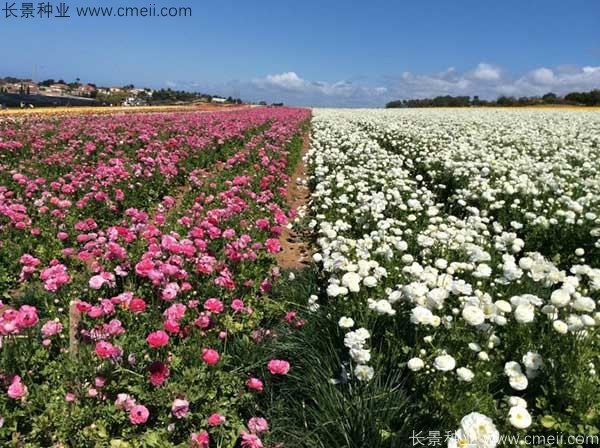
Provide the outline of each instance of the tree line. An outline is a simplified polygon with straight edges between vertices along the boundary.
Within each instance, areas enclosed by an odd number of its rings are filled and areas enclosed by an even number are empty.
[[[559,96],[551,92],[541,96],[525,96],[521,97],[507,96],[501,96],[495,100],[485,100],[481,99],[477,96],[472,97],[468,96],[452,96],[448,95],[431,98],[397,100],[386,103],[386,108],[415,108],[438,107],[470,107],[474,106],[483,107],[487,106],[492,107],[530,106],[539,105],[567,105],[590,106],[600,106],[600,89],[596,89],[588,92],[572,92],[563,96]]]

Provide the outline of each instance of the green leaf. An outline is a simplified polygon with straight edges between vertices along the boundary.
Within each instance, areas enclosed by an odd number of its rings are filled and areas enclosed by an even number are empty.
[[[548,428],[552,428],[556,425],[556,421],[553,417],[549,415],[546,415],[541,418],[541,423],[543,427]]]

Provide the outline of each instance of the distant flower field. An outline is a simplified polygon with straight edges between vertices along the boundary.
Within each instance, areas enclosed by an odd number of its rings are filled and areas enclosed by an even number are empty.
[[[122,114],[22,115],[0,117],[0,445],[15,447],[279,447],[359,448],[433,446],[488,448],[511,445],[504,436],[565,434],[594,436],[600,432],[600,176],[600,116],[595,112],[560,110],[313,110],[290,108],[254,108],[227,112],[197,113],[190,111]],[[276,256],[298,242],[310,247],[312,259],[306,268],[289,267]],[[302,162],[307,176],[296,180],[294,168]]]

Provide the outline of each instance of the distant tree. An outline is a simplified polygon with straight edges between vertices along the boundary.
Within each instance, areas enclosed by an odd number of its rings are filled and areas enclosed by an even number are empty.
[[[542,101],[547,104],[552,104],[556,103],[558,99],[557,95],[551,92],[549,92],[542,96]]]
[[[48,79],[40,82],[39,85],[42,86],[49,87],[51,85],[56,83],[54,79]]]

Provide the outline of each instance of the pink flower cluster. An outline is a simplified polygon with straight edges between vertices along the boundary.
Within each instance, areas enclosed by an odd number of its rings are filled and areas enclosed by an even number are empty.
[[[20,278],[23,287],[43,294],[50,310],[24,305],[17,309],[0,307],[0,336],[17,335],[43,321],[40,331],[45,346],[60,343],[71,299],[81,319],[78,327],[79,349],[91,352],[98,371],[109,367],[116,372],[88,389],[88,397],[98,397],[95,405],[101,406],[109,389],[103,381],[130,386],[176,390],[167,403],[152,404],[150,410],[125,393],[117,395],[114,406],[127,413],[132,426],[147,423],[151,413],[165,413],[179,421],[195,410],[185,397],[185,384],[175,384],[189,366],[206,371],[207,385],[220,394],[219,381],[228,375],[239,390],[222,389],[237,396],[246,390],[260,393],[270,385],[255,373],[236,370],[226,349],[230,339],[242,337],[254,344],[271,333],[261,325],[267,295],[279,273],[273,267],[283,227],[296,215],[286,207],[285,195],[288,176],[288,145],[311,112],[290,108],[258,108],[224,113],[174,113],[63,117],[59,120],[33,116],[14,128],[0,128],[1,178],[6,180],[0,188],[0,241],[15,241],[20,250],[14,279]],[[208,427],[191,435],[191,446],[209,447],[212,431],[232,416],[219,406],[218,412],[202,416]],[[260,435],[269,429],[266,420],[255,416],[239,436],[242,447],[261,448]],[[10,398],[19,399],[27,395],[27,388],[16,374],[5,387]],[[290,370],[288,361],[273,359],[266,365],[271,375],[286,376]],[[67,393],[67,402],[76,401],[75,392]]]

